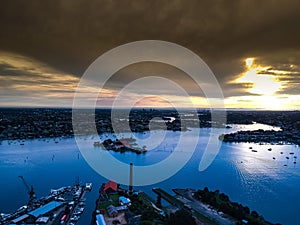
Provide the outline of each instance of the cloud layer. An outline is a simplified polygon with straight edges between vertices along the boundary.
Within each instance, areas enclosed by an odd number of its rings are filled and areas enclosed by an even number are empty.
[[[152,39],[169,41],[185,46],[199,55],[214,72],[228,100],[237,99],[236,105],[246,98],[253,99],[253,105],[256,100],[247,87],[252,83],[234,82],[247,71],[244,60],[249,57],[254,57],[258,64],[269,68],[263,73],[271,75],[282,84],[282,88],[275,94],[292,100],[292,96],[299,96],[300,68],[300,16],[299,12],[300,2],[296,0],[275,2],[271,0],[235,1],[222,0],[213,2],[192,0],[188,1],[179,0],[169,1],[158,0],[148,1],[123,1],[47,0],[14,1],[2,0],[0,10],[0,53],[1,105],[24,102],[28,104],[63,105],[70,99],[80,77],[93,60],[105,52],[119,45],[134,41]],[[136,72],[142,68],[150,70],[154,66],[149,64],[123,70],[123,76],[118,79],[112,79],[106,87],[113,92],[135,76]],[[183,85],[195,96],[202,96],[200,92],[178,71],[158,67],[159,71],[173,77],[177,81]],[[300,107],[295,102],[293,107]]]

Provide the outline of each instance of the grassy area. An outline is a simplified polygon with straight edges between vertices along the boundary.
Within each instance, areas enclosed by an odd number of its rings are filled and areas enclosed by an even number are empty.
[[[118,203],[120,195],[116,194],[112,194],[108,196],[110,197],[109,198],[114,202]]]
[[[152,208],[152,206],[150,202],[145,198],[146,197],[142,195],[138,195],[135,202],[136,203],[139,205],[137,206],[143,209]]]
[[[104,210],[110,205],[112,205],[112,202],[106,201],[105,202],[99,203],[98,208],[98,210]]]
[[[112,194],[110,195],[109,196],[109,200],[102,202],[101,201],[98,205],[98,209],[100,210],[101,209],[106,209],[109,205],[118,206],[119,196],[121,195],[116,194]]]

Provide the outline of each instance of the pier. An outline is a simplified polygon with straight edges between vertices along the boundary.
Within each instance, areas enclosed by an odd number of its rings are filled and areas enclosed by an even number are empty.
[[[168,193],[162,189],[160,188],[154,188],[152,189],[155,194],[156,192],[156,194],[161,196],[161,197],[172,205],[179,207],[177,208],[182,208],[184,205],[184,203],[183,203],[177,199],[173,196]]]

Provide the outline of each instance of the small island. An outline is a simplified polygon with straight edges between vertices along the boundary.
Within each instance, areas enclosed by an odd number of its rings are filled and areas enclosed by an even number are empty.
[[[138,154],[145,153],[147,152],[146,147],[147,146],[144,146],[141,148],[137,146],[136,139],[132,138],[125,138],[113,140],[111,139],[107,139],[102,142],[101,142],[98,141],[94,142],[94,147],[101,147],[105,150],[112,150],[112,151],[124,153],[125,152],[133,152]]]

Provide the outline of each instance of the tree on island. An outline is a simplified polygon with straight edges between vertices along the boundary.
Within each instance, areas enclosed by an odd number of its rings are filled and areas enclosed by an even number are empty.
[[[191,214],[184,210],[177,210],[173,215],[172,213],[166,223],[168,225],[196,225],[195,219],[193,218]]]

